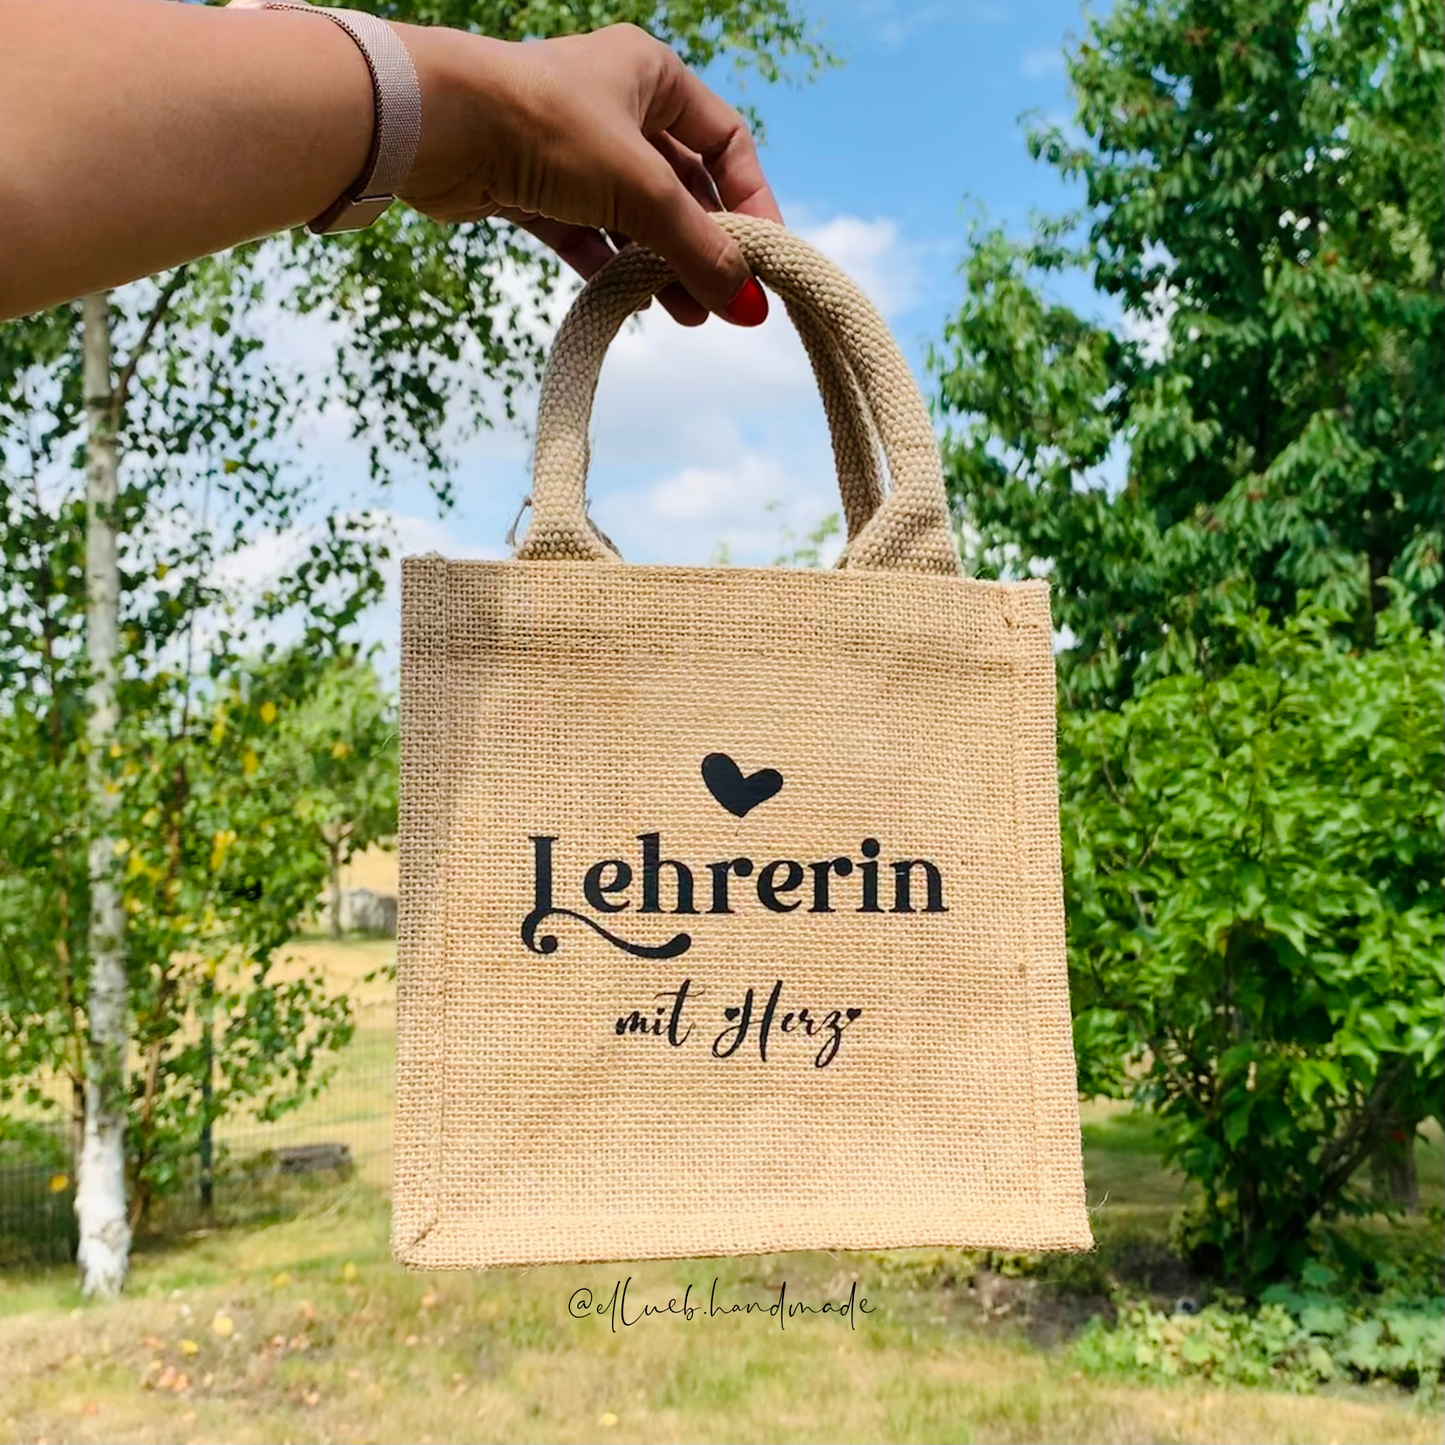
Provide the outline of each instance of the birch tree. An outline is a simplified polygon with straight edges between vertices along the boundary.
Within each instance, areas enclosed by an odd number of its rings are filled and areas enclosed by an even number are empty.
[[[184,1141],[227,1107],[274,1117],[320,1085],[327,1055],[350,1035],[346,1006],[313,977],[279,981],[272,967],[328,867],[271,758],[277,721],[305,703],[335,660],[353,655],[356,621],[379,597],[388,536],[368,506],[319,511],[288,440],[302,417],[336,406],[366,450],[373,501],[402,467],[428,475],[440,506],[450,505],[450,458],[469,427],[513,420],[517,393],[535,378],[556,266],[524,237],[492,222],[444,229],[398,208],[367,232],[321,240],[299,233],[252,244],[137,285],[0,327],[0,819],[9,847],[0,875],[0,1097],[54,1102],[36,1081],[55,1075],[68,1083],[76,1137],[82,1286],[87,1294],[112,1295],[126,1279],[130,1239],[152,1199],[184,1178]],[[515,3],[493,0],[370,0],[362,7],[392,18],[454,25],[516,40],[628,21],[643,25],[698,67],[725,57],[771,81],[794,56],[808,69],[821,59],[793,0]],[[305,367],[270,339],[283,318],[308,319],[335,343],[323,364]],[[278,559],[263,584],[247,590],[223,579],[255,568],[258,554]]]
[[[88,853],[90,879],[88,1033],[85,1060],[85,1104],[76,1209],[79,1232],[78,1256],[85,1293],[111,1297],[120,1290],[127,1272],[131,1234],[126,1215],[125,1166],[125,1071],[127,1043],[127,984],[124,953],[124,920],[114,874],[116,843],[112,827],[119,795],[110,775],[110,750],[117,745],[117,691],[119,575],[117,526],[118,470],[116,419],[119,399],[113,383],[109,300],[105,294],[93,294],[82,302],[82,357],[86,434],[85,650],[90,666],[86,735],[91,831]]]

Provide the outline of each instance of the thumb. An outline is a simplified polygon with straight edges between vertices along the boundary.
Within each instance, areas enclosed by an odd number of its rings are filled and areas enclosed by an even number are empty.
[[[639,138],[623,191],[617,198],[617,229],[664,257],[688,292],[709,310],[739,325],[758,325],[767,317],[766,295],[754,277],[737,243],[711,217],[656,149]]]

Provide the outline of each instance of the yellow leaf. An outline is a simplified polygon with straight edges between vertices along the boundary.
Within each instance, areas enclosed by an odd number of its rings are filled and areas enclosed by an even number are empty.
[[[70,1180],[68,1175],[63,1172],[52,1175],[49,1181],[49,1190],[53,1193],[61,1193],[69,1187]]]
[[[117,743],[112,743],[109,748],[108,753],[111,758],[119,758],[122,754],[122,747]]]
[[[347,1282],[353,1282],[358,1276],[358,1271],[356,1266],[352,1261],[347,1261],[343,1266],[341,1271],[343,1280]]]
[[[199,1352],[200,1346],[196,1341],[188,1339],[183,1339],[178,1342],[178,1347],[183,1354],[189,1356],[196,1356]]]
[[[291,1277],[287,1271],[281,1271],[274,1276],[271,1283],[274,1288],[284,1288],[290,1285],[291,1281]]]
[[[112,847],[114,855],[118,857],[123,857],[130,851],[131,845],[128,839],[121,838],[113,841]]]
[[[210,731],[210,740],[213,745],[218,745],[223,741],[226,731],[226,725],[224,720],[219,720],[213,724],[213,726]]]
[[[254,774],[258,768],[259,762],[257,754],[252,750],[248,749],[243,756],[242,763],[244,773],[248,775]]]
[[[278,714],[274,703],[268,700],[262,704],[259,710],[259,715],[262,722],[268,725],[274,722]]]
[[[331,755],[336,759],[344,759],[352,751],[349,743],[342,741],[338,741],[333,746],[331,750]]]
[[[169,569],[168,564],[162,563],[158,563],[155,568],[154,574],[157,580],[163,580],[168,573]]]
[[[218,1312],[211,1321],[210,1331],[218,1337],[223,1339],[231,1337],[234,1333],[235,1327],[233,1319],[223,1312]]]
[[[615,1427],[619,1422],[619,1416],[615,1413],[611,1411],[606,1411],[599,1418],[598,1423],[601,1427],[608,1428]]]

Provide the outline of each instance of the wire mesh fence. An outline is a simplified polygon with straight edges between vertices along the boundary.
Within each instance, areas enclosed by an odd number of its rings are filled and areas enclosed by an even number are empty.
[[[283,1214],[299,1202],[347,1180],[384,1190],[390,1175],[394,1089],[394,986],[386,966],[396,957],[393,939],[309,939],[290,950],[302,963],[321,969],[330,986],[349,995],[356,1029],[350,1041],[331,1058],[325,1087],[298,1108],[269,1123],[242,1115],[220,1119],[187,1150],[177,1183],[149,1208],[142,1235],[167,1235]],[[35,1101],[8,1109],[8,1138],[0,1139],[0,1267],[64,1262],[75,1254],[75,1141],[67,1122],[73,1113],[68,1082],[37,1080]]]

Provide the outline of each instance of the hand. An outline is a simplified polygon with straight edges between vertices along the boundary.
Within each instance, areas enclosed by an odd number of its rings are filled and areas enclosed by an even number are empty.
[[[397,25],[411,52],[422,87],[423,127],[418,156],[401,198],[444,223],[499,217],[527,228],[581,274],[589,277],[614,255],[613,245],[634,240],[662,254],[681,280],[659,299],[682,324],[699,325],[712,310],[741,325],[758,325],[767,315],[766,299],[735,242],[710,220],[707,211],[721,208],[782,222],[780,212],[759,166],[752,137],[740,116],[687,69],[673,51],[634,26],[618,25],[586,35],[512,44],[447,29]]]

